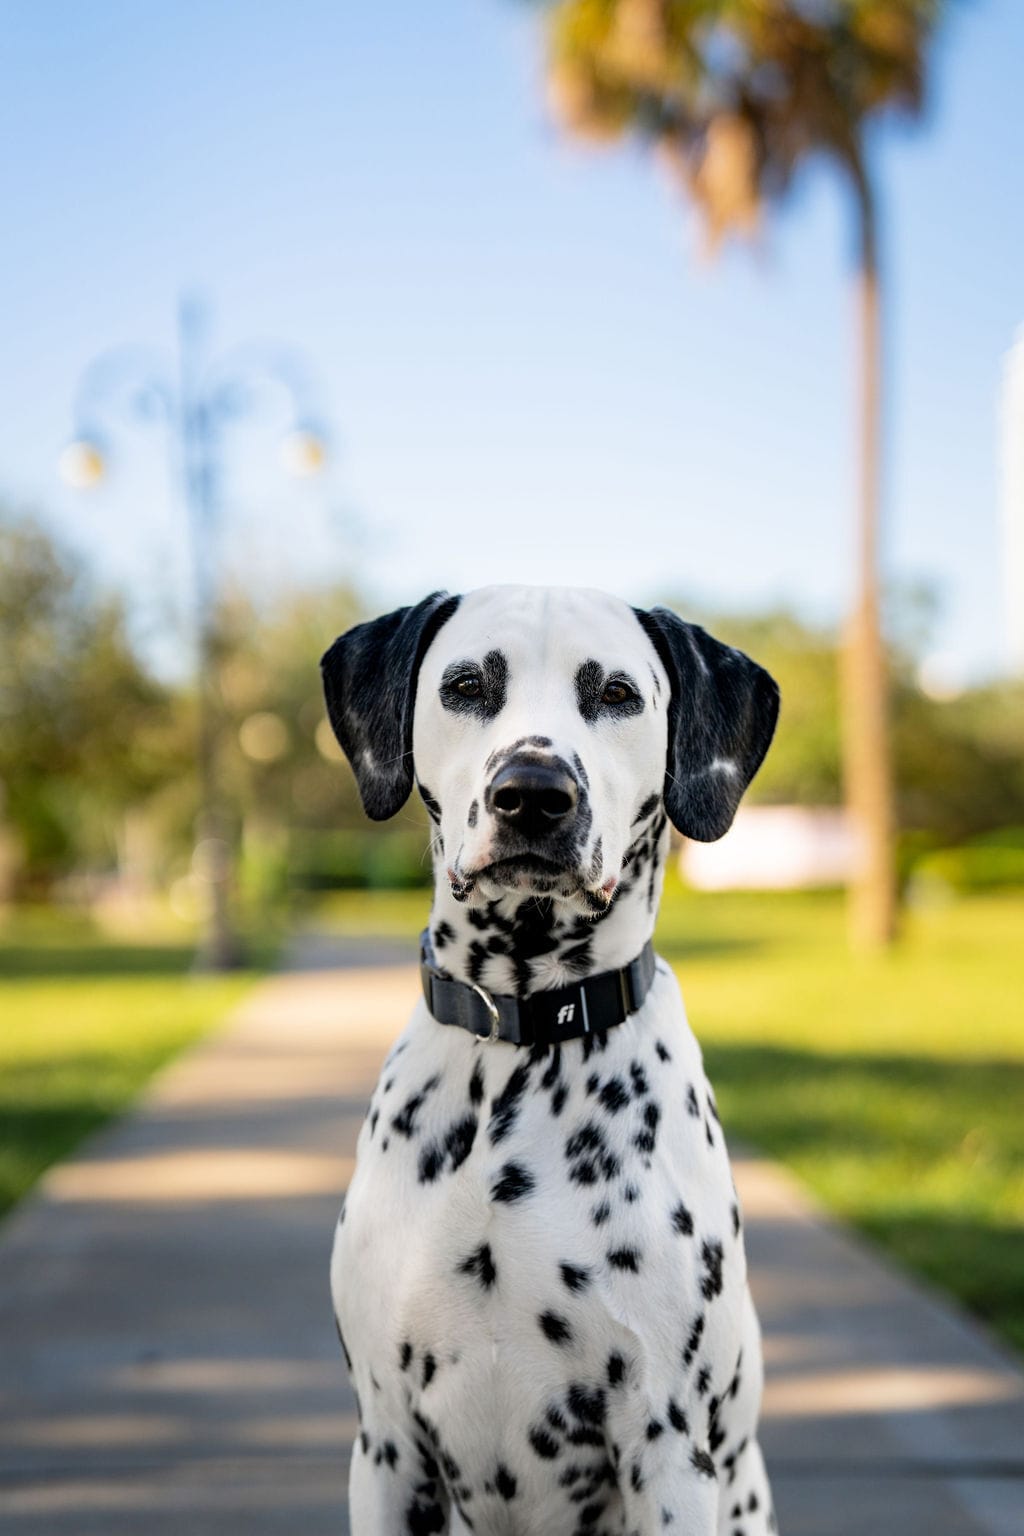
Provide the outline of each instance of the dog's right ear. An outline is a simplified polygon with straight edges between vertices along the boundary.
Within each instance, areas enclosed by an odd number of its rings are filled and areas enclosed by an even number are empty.
[[[436,591],[415,606],[403,608],[351,629],[337,639],[320,661],[329,721],[353,769],[365,812],[373,820],[384,820],[396,814],[408,798],[413,787],[412,726],[419,666],[434,636],[455,611],[460,598]]]

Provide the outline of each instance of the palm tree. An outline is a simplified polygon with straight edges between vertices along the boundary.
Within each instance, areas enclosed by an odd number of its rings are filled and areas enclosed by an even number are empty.
[[[855,597],[845,637],[843,675],[843,730],[846,797],[862,846],[862,863],[851,892],[851,935],[863,947],[884,947],[894,936],[897,916],[893,790],[889,743],[886,664],[880,617],[878,554],[882,369],[878,200],[867,139],[870,120],[890,108],[917,114],[922,106],[925,49],[937,20],[939,0],[558,0],[548,14],[549,86],[556,112],[571,130],[586,137],[611,138],[634,132],[650,143],[700,210],[712,246],[730,233],[753,233],[765,205],[782,195],[802,161],[818,153],[838,168],[850,198],[856,228],[856,292],[859,338],[859,476]]]

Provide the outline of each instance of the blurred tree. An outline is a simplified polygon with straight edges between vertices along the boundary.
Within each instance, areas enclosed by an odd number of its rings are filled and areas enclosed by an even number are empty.
[[[900,825],[928,833],[935,845],[955,844],[1005,828],[1024,829],[1024,684],[1008,682],[971,689],[951,699],[931,699],[912,686],[906,677],[898,677],[895,690],[893,744],[898,773]]]
[[[220,758],[226,789],[241,818],[243,874],[251,891],[255,884],[269,894],[280,888],[287,872],[298,887],[347,884],[403,884],[429,874],[427,822],[417,796],[405,807],[393,827],[368,829],[351,773],[326,718],[317,660],[335,636],[364,615],[364,603],[352,588],[284,592],[272,607],[258,609],[249,595],[238,590],[222,604],[218,617],[218,675],[223,725]]]
[[[763,205],[784,191],[803,160],[823,154],[840,172],[855,210],[859,328],[860,471],[855,598],[844,647],[842,714],[846,794],[865,841],[865,867],[851,894],[851,930],[856,943],[873,948],[890,942],[896,926],[893,789],[890,761],[888,692],[879,609],[878,544],[882,383],[878,201],[867,135],[871,119],[888,108],[917,112],[922,104],[925,50],[940,11],[939,0],[557,0],[549,15],[550,91],[557,112],[574,132],[601,140],[636,131],[652,144],[701,212],[712,246],[731,232],[749,235],[756,229]]]
[[[114,861],[120,821],[128,807],[150,794],[167,776],[184,770],[187,759],[167,736],[167,693],[144,669],[130,641],[123,607],[117,598],[98,593],[82,569],[81,560],[29,517],[0,516],[0,808],[14,842],[14,885],[44,893],[54,878],[85,857]]]
[[[904,643],[889,646],[888,669],[892,677],[893,747],[897,781],[896,826],[901,834],[912,834],[911,847],[948,846],[1006,827],[1024,828],[1024,684],[1002,683],[971,689],[947,700],[924,695],[917,682],[919,655],[928,638],[919,618],[921,609],[932,607],[935,599],[911,587],[888,595],[886,606]],[[837,695],[839,641],[831,630],[811,626],[789,611],[744,615],[703,612],[693,603],[671,601],[670,606],[711,630],[716,636],[755,655],[779,682],[785,704],[774,743],[752,786],[749,798],[760,803],[819,805],[838,804],[842,797],[842,768]]]
[[[833,632],[809,625],[787,610],[749,615],[701,613],[691,604],[670,604],[687,617],[703,624],[717,637],[748,652],[767,668],[780,686],[784,705],[772,747],[753,783],[749,798],[763,803],[817,805],[837,805],[842,799],[841,757],[838,716],[837,643]]]

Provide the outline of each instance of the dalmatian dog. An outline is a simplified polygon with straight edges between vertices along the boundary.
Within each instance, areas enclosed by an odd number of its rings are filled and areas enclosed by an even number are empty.
[[[594,591],[507,585],[453,598],[441,593],[348,631],[322,660],[328,713],[372,819],[394,817],[416,785],[433,823],[434,896],[422,952],[424,996],[386,1060],[359,1137],[356,1168],[336,1231],[331,1270],[333,1303],[358,1403],[360,1428],[350,1467],[352,1536],[655,1536],[762,1536],[776,1528],[757,1432],[762,1373],[759,1332],[747,1285],[742,1224],[721,1126],[674,975],[650,950],[671,822],[690,839],[722,836],[773,737],[778,689],[760,666],[664,609],[641,611]]]

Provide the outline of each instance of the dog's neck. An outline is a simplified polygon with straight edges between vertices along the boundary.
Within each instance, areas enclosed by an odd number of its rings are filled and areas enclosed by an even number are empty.
[[[509,892],[491,901],[474,892],[460,901],[452,892],[442,855],[435,853],[435,887],[429,927],[436,965],[452,978],[484,987],[491,992],[522,997],[536,991],[561,987],[589,976],[626,965],[638,955],[653,932],[663,881],[668,839],[667,820],[661,805],[640,828],[623,860],[621,877],[609,906],[595,915],[585,915],[568,900]]]

